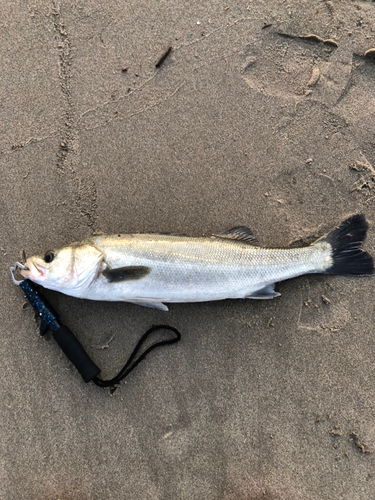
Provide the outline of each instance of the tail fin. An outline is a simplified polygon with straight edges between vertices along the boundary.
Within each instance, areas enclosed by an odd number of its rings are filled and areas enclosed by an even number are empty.
[[[332,248],[332,258],[333,262],[330,268],[324,272],[328,274],[357,275],[365,275],[374,274],[374,265],[372,256],[368,253],[363,251],[361,248],[366,237],[368,225],[363,214],[356,214],[347,219],[318,241],[326,242],[330,244]]]

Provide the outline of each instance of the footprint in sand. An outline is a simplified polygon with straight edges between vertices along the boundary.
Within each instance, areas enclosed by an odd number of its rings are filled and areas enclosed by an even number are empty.
[[[341,115],[347,117],[353,124],[357,123],[362,124],[366,121],[366,126],[369,125],[373,130],[373,111],[375,104],[375,57],[372,50],[371,49],[363,55],[353,54],[353,62],[347,84],[337,102],[335,111]]]
[[[352,56],[345,50],[340,50],[336,41],[329,39],[323,39],[316,35],[311,34],[298,36],[276,33],[269,33],[255,44],[248,45],[239,55],[239,70],[249,87],[266,95],[289,99],[300,100],[307,97],[327,103],[334,104],[345,90],[351,72]]]

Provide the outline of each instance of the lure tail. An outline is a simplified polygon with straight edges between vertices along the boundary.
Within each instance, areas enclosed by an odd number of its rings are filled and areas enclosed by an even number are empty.
[[[326,242],[330,244],[332,248],[332,265],[324,272],[328,274],[353,275],[367,275],[374,274],[374,268],[373,257],[368,253],[362,250],[362,246],[366,236],[368,225],[363,214],[358,214],[352,216],[344,221],[337,227],[331,231],[325,236],[318,241],[321,242]]]

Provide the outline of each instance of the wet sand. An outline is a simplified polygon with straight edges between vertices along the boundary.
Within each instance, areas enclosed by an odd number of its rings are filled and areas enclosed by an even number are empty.
[[[10,282],[9,267],[25,251],[28,256],[98,233],[165,232],[211,235],[237,225],[248,225],[265,246],[301,245],[312,241],[354,213],[364,212],[371,226],[365,248],[375,256],[375,83],[374,42],[375,4],[369,1],[253,2],[126,2],[35,2],[3,2],[1,25],[1,170],[0,251],[2,283],[0,352],[3,376],[0,392],[0,498],[6,500],[134,500],[246,500],[320,500],[324,499],[367,500],[373,497],[375,436],[374,278],[306,276],[276,285],[282,296],[271,301],[235,300],[209,303],[172,305],[168,313],[123,303],[93,303],[48,291],[44,293],[108,378],[119,371],[139,338],[152,324],[167,323],[181,330],[182,342],[151,353],[115,392],[84,383],[49,335],[41,340],[31,308],[23,308],[23,293]],[[159,68],[154,67],[170,45],[172,49]]]

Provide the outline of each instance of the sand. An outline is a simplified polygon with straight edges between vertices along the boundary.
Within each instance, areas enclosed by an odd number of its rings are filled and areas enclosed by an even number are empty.
[[[98,233],[165,232],[211,235],[237,225],[248,225],[266,246],[301,245],[325,233],[352,213],[364,212],[371,226],[365,249],[375,254],[375,192],[374,57],[375,4],[370,1],[313,1],[180,2],[31,1],[2,3],[1,21],[0,156],[1,165],[0,234],[2,291],[1,310],[0,498],[6,500],[151,500],[275,500],[370,499],[374,496],[375,406],[374,278],[306,276],[277,285],[281,297],[271,301],[242,300],[171,306],[169,313],[124,304],[93,303],[46,291],[47,296],[108,378],[119,370],[141,335],[153,324],[166,323],[181,329],[182,342],[153,352],[114,392],[84,382],[49,335],[41,339],[30,308],[23,309],[22,291],[11,283],[9,268],[25,251],[28,256]],[[171,45],[172,49],[160,68],[154,66]]]

